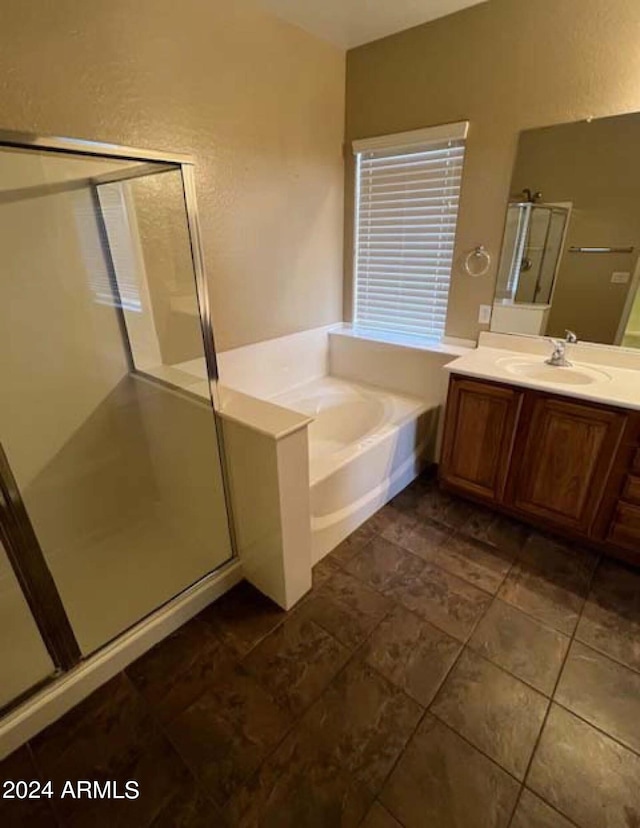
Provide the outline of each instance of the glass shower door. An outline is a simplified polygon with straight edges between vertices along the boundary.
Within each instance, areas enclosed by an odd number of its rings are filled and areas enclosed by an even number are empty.
[[[3,543],[0,538],[0,710],[5,707],[54,674],[55,667],[39,632],[17,579],[12,569]]]
[[[31,522],[83,656],[89,654],[228,560],[232,555],[214,410],[210,394],[181,170],[173,164],[145,164],[64,154],[1,150],[0,155],[0,243],[3,253],[0,287],[0,382],[5,396],[0,411],[0,437]],[[2,171],[11,168],[10,183],[3,184]]]

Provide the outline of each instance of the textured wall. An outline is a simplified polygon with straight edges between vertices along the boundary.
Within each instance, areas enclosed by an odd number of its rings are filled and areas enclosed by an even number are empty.
[[[349,52],[347,63],[347,137],[351,139],[411,129],[469,118],[471,124],[465,168],[448,325],[450,336],[476,337],[478,305],[492,300],[512,168],[519,130],[554,123],[640,110],[640,17],[637,0],[493,0],[489,2]],[[494,254],[494,266],[486,277],[473,279],[462,274],[461,255],[481,242]],[[347,170],[345,311],[350,312],[351,252],[352,169]]]
[[[0,109],[3,128],[84,138],[193,154],[197,164],[197,184],[218,349],[224,349],[339,320],[342,312],[342,147],[344,112],[344,54],[241,0],[135,0],[112,0],[102,3],[73,0],[3,0],[0,9]]]

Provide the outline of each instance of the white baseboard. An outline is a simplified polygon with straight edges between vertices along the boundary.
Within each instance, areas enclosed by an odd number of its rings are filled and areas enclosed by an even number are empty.
[[[212,602],[230,589],[242,579],[242,566],[238,560],[232,560],[227,565],[203,579],[69,672],[31,697],[0,721],[0,760],[8,755],[56,720],[154,646],[196,615]]]

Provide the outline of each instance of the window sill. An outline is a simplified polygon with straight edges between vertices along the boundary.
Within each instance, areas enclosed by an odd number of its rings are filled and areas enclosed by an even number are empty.
[[[445,339],[442,343],[420,337],[368,329],[356,328],[348,324],[344,324],[329,331],[330,335],[344,336],[344,337],[382,343],[413,350],[459,356],[464,355],[476,349],[477,345],[473,340]]]

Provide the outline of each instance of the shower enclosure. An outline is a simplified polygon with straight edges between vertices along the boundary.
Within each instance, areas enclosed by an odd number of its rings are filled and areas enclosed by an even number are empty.
[[[0,389],[0,708],[7,709],[86,658],[232,558],[232,544],[214,400],[216,363],[198,236],[192,165],[188,159],[60,139],[45,140],[3,135],[0,141]],[[194,373],[190,365],[206,366]]]

